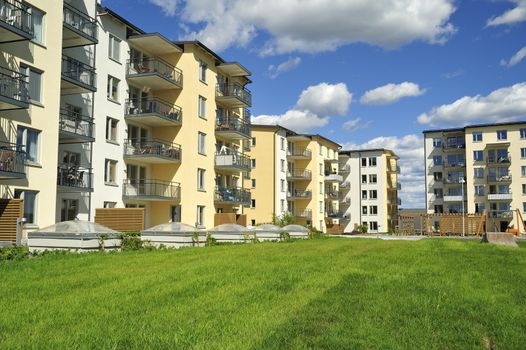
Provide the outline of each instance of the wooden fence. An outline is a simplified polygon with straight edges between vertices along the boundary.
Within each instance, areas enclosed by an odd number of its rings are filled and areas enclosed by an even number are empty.
[[[411,234],[441,234],[439,235],[452,234],[481,235],[485,227],[486,216],[480,214],[406,214],[404,215],[399,215],[397,233],[406,235]],[[464,222],[464,230],[461,223]]]
[[[144,230],[144,220],[145,215],[144,208],[96,208],[95,217],[95,222],[117,231],[124,232],[139,232]]]
[[[17,223],[18,219],[23,217],[23,199],[0,199],[0,240],[5,241],[10,241],[14,243],[16,242]],[[22,232],[22,228],[20,226],[20,232]]]
[[[244,226],[248,225],[247,224],[247,216],[246,214],[224,213],[216,213],[214,216],[214,226],[217,226],[223,224],[238,224]]]

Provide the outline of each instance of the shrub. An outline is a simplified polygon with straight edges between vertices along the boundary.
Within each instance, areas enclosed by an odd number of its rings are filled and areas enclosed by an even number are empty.
[[[123,251],[134,250],[138,250],[146,246],[145,245],[144,243],[141,239],[140,234],[139,232],[125,232],[120,235],[121,241],[121,248]]]
[[[310,239],[319,238],[323,237],[323,233],[322,231],[318,231],[316,228],[312,227],[311,227],[308,234],[308,238]]]
[[[273,219],[273,223],[278,226],[282,227],[296,223],[295,222],[294,217],[290,212],[286,212],[279,216],[275,216],[275,214],[274,213],[272,217]]]
[[[212,246],[217,244],[216,239],[211,236],[213,235],[209,232],[207,232],[205,243],[206,246]]]
[[[288,232],[284,231],[285,232],[280,232],[280,240],[282,241],[286,241],[290,240],[290,234]]]
[[[357,228],[359,228],[360,233],[365,234],[368,232],[368,226],[366,225],[361,225]]]
[[[17,260],[23,260],[28,258],[30,254],[29,255],[29,250],[27,246],[11,246],[13,247],[8,247],[0,248],[0,261]]]

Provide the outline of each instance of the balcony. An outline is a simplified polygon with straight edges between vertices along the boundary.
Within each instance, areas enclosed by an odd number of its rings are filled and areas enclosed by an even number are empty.
[[[302,169],[295,169],[291,171],[289,170],[287,173],[287,180],[311,180],[312,178],[312,174],[310,170]]]
[[[462,161],[458,161],[460,162],[445,162],[444,164],[444,168],[449,169],[461,169],[466,167],[466,163]]]
[[[506,192],[502,193],[489,193],[487,196],[488,201],[510,201],[513,199],[511,191]]]
[[[296,190],[292,191],[288,191],[287,194],[287,199],[291,200],[295,200],[308,199],[312,198],[312,192],[308,190]]]
[[[347,174],[350,173],[350,165],[348,165],[344,163],[339,163],[338,166],[339,173],[343,175],[343,174]]]
[[[183,85],[183,76],[182,71],[160,59],[156,58],[140,58],[136,59],[131,59],[127,60],[126,69],[126,77],[129,82],[155,90],[165,90],[182,89]]]
[[[32,18],[31,13],[28,11],[27,7],[22,1],[16,0],[0,0],[0,33],[1,43],[5,43],[12,42],[29,40],[33,39]]]
[[[466,195],[463,196],[459,194],[446,194],[448,195],[444,195],[443,198],[444,202],[459,202],[466,201]]]
[[[330,190],[325,192],[325,199],[330,200],[341,200],[343,197],[338,191]]]
[[[335,208],[329,208],[326,212],[326,216],[330,218],[340,219],[344,218],[345,214],[345,212],[343,211],[341,211]]]
[[[157,140],[134,140],[126,139],[124,142],[124,159],[128,161],[135,161],[148,164],[159,164],[180,163],[182,151],[180,145],[173,143]]]
[[[350,190],[350,182],[348,181],[344,181],[339,184],[339,188],[340,192],[346,192]]]
[[[510,174],[506,174],[508,175],[490,175],[487,177],[487,181],[491,183],[511,183],[512,181],[512,175]]]
[[[223,151],[215,154],[215,168],[227,171],[237,172],[241,171],[250,172],[251,168],[251,161],[249,157],[241,153],[234,152],[230,150]]]
[[[238,205],[251,206],[251,195],[250,191],[244,189],[238,188],[232,188],[217,186],[215,189],[215,195],[214,202],[215,204],[232,205]]]
[[[76,9],[72,6],[64,2],[63,13],[63,23],[62,46],[63,48],[76,47],[95,44],[98,44],[98,29],[96,20]]]
[[[59,143],[76,143],[91,142],[95,141],[94,129],[94,124],[93,119],[88,116],[84,116],[67,109],[61,109],[59,119]]]
[[[294,212],[293,214],[295,218],[304,219],[312,219],[312,210],[310,209],[301,209],[299,210],[294,210]]]
[[[349,197],[345,197],[341,196],[340,198],[341,198],[340,202],[340,206],[350,206],[351,204],[351,198]]]
[[[59,164],[57,171],[57,184],[59,192],[93,192],[93,174],[91,171],[91,169],[69,164]]]
[[[396,166],[387,164],[387,171],[391,173],[393,173],[400,174],[400,170],[401,172],[400,166],[396,165]],[[442,164],[435,164],[431,166],[442,166]]]
[[[27,77],[24,75],[14,71],[1,67],[0,68],[0,111],[3,111],[19,109],[27,109],[29,106],[29,99]]]
[[[250,91],[239,84],[233,84],[218,83],[216,86],[216,101],[220,102],[223,105],[230,108],[243,107],[250,107],[252,104],[252,99]]]
[[[303,148],[299,148],[297,149],[287,150],[287,158],[290,159],[303,159],[308,160],[312,158],[312,154],[311,150]]]
[[[488,165],[503,166],[510,166],[511,162],[511,157],[508,155],[506,156],[488,157],[487,159],[487,163]]]
[[[449,145],[445,144],[447,145],[443,145],[443,151],[446,152],[453,152],[464,151],[466,146],[464,145],[466,144],[453,144]]]
[[[150,179],[125,179],[123,185],[123,198],[126,200],[149,201],[180,201],[181,197],[181,189],[179,183],[158,180]]]
[[[79,94],[95,92],[97,91],[96,84],[96,77],[95,68],[63,54],[62,58],[61,79],[62,79],[61,86],[61,95],[75,94]]]
[[[343,176],[336,173],[326,172],[325,171],[325,176],[324,181],[327,182],[336,182],[338,183],[343,182]]]
[[[449,185],[457,185],[461,184],[461,178],[444,178],[443,180],[444,184]]]
[[[147,97],[145,98],[126,99],[125,104],[125,120],[130,121],[147,126],[157,127],[170,126],[178,126],[182,125],[182,109],[178,106],[155,97]]]
[[[0,179],[4,180],[15,179],[26,179],[25,160],[25,152],[21,150],[17,150],[17,146],[14,144],[0,142]]]
[[[401,191],[402,189],[401,183],[399,182],[398,181],[396,188],[398,191]]]
[[[488,212],[489,216],[489,218],[494,219],[513,219],[513,211],[505,210],[493,210]]]
[[[238,116],[217,116],[216,121],[215,132],[217,136],[234,140],[251,139],[251,134],[250,119],[246,119],[244,120]]]

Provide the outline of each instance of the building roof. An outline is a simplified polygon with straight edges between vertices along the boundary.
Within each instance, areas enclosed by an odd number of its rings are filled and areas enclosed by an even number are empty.
[[[399,158],[392,150],[383,148],[372,148],[370,149],[363,149],[347,150],[343,150],[339,151],[339,154],[350,155],[353,153],[375,152],[377,152],[389,153],[393,156],[397,158]]]
[[[434,130],[429,129],[423,131],[424,134],[428,133],[445,132],[451,132],[460,131],[464,132],[466,129],[477,128],[491,127],[498,126],[517,125],[522,124],[526,124],[526,121],[517,121],[515,122],[507,122],[497,123],[477,124],[467,125],[463,127],[455,128],[434,129]]]
[[[265,124],[252,124],[252,126],[263,128],[275,129],[276,130],[281,129],[287,132],[287,136],[303,136],[312,139],[316,137],[318,137],[330,143],[331,143],[339,148],[343,147],[342,146],[336,142],[325,137],[319,134],[306,134],[298,133],[294,131],[284,127],[278,124],[271,125]]]
[[[139,33],[140,34],[145,34],[146,32],[129,21],[121,16],[117,13],[107,7],[97,4],[97,10],[99,11],[106,12],[110,15],[124,24],[133,30]]]

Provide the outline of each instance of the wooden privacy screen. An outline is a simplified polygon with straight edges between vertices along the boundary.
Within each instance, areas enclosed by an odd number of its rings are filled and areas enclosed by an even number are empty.
[[[445,234],[463,234],[463,230],[466,235],[478,235],[482,233],[481,221],[485,220],[485,216],[478,214],[464,214],[464,231],[462,228],[462,224],[463,218],[462,214],[407,214],[405,215],[399,215],[399,226],[397,232],[400,234],[426,234],[437,233],[442,235]],[[434,223],[438,224],[438,230],[434,227]]]
[[[19,199],[0,199],[0,240],[16,242],[16,238],[17,220],[18,219],[23,217],[23,200]]]
[[[144,230],[144,208],[96,208],[95,217],[95,222],[117,231],[124,232],[139,232]]]
[[[238,224],[244,226],[248,225],[247,224],[247,218],[246,214],[224,213],[216,213],[214,217],[214,226],[217,226],[223,224]]]

